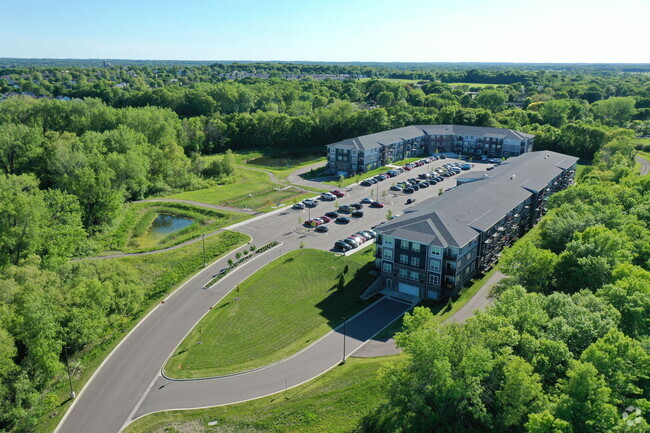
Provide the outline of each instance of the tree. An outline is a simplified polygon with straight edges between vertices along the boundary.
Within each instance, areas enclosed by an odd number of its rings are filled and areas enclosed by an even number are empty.
[[[553,285],[553,278],[556,265],[559,257],[550,251],[538,248],[529,240],[522,240],[510,248],[505,249],[502,254],[500,260],[502,267],[502,272],[514,278],[515,283],[526,287],[528,291],[547,293]]]
[[[632,258],[631,246],[626,237],[617,231],[608,229],[603,226],[597,225],[586,229],[581,233],[575,233],[574,238],[567,246],[565,251],[560,255],[556,270],[556,278],[559,286],[568,291],[575,291],[585,288],[593,290],[598,289],[611,281],[612,270],[620,264],[629,263]]]
[[[342,272],[339,276],[337,287],[337,288],[339,291],[343,291],[345,287],[345,278],[343,273]]]
[[[500,388],[495,394],[495,402],[497,410],[497,422],[505,432],[509,428],[520,426],[526,419],[529,414],[539,410],[544,402],[544,395],[539,374],[534,373],[532,366],[523,359],[517,356],[513,356],[508,358],[503,367],[503,371],[504,379]]]
[[[391,221],[393,218],[393,211],[390,209],[388,209],[386,213],[386,219],[387,221]]]
[[[42,134],[37,128],[33,128],[19,124],[8,123],[4,124],[0,123],[0,167],[5,175],[14,174],[18,174],[34,170],[35,161],[42,152],[42,148],[41,144],[43,140]]]
[[[340,175],[338,181],[338,187],[341,188],[345,179],[344,175]]]
[[[485,89],[487,90],[481,90],[475,99],[476,103],[481,107],[490,110],[494,111],[498,111],[503,108],[504,105],[507,100],[507,96],[501,91],[495,90]]]
[[[299,244],[299,248],[302,250],[306,246],[304,242],[302,240]]]
[[[563,381],[560,386],[561,393],[555,411],[555,416],[568,422],[571,426],[574,432],[584,432],[588,433],[607,432],[617,423],[618,414],[616,408],[609,403],[611,394],[611,390],[607,387],[603,378],[592,364],[573,360],[571,367],[567,373],[567,380]]]
[[[630,120],[635,111],[635,99],[631,97],[613,97],[604,100],[596,101],[592,106],[593,113],[595,118],[601,120],[607,125],[615,126],[613,125],[623,126],[626,122]]]

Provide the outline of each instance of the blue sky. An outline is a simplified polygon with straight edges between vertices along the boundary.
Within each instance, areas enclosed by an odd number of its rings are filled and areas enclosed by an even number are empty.
[[[650,0],[319,0],[184,0],[116,0],[104,2],[93,0],[0,0],[3,19],[0,28],[0,57],[95,58],[204,60],[269,60],[447,62],[467,61],[500,62],[650,62],[650,35],[647,31]]]

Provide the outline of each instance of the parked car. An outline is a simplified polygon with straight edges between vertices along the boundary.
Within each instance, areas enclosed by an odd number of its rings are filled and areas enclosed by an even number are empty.
[[[339,198],[343,197],[346,195],[343,192],[337,189],[337,190],[330,191],[330,193]]]
[[[471,164],[467,163],[468,164],[463,164],[461,167],[462,170],[470,170],[472,166]]]
[[[330,200],[331,201],[336,199],[336,196],[328,192],[325,192],[321,194],[321,198],[326,200]]]
[[[390,190],[393,191],[401,192],[402,190],[402,188],[400,186],[394,185],[390,187]]]
[[[360,183],[361,186],[365,186],[365,187],[373,185],[372,184],[372,183],[366,180],[362,181]]]
[[[359,203],[353,203],[348,206],[357,210],[359,210],[363,208],[363,205]]]
[[[414,198],[409,198],[408,200],[407,198],[406,204],[410,204],[414,203],[416,199]]]
[[[360,218],[363,217],[364,214],[363,211],[358,210],[353,212],[352,212],[351,216],[356,218]]]
[[[410,171],[411,169],[411,167],[409,166],[404,166],[404,168],[403,166],[404,170]]]
[[[442,154],[438,157],[441,159],[446,159],[446,155]]]
[[[345,252],[351,250],[352,248],[349,244],[341,240],[338,240],[334,245],[334,249],[341,250]]]
[[[384,206],[385,205],[379,202],[373,201],[370,205],[371,208],[383,208]]]
[[[488,171],[492,170],[496,167],[494,166],[489,166],[485,169]]]
[[[361,244],[367,241],[367,238],[358,233],[356,233],[354,234],[349,236],[349,238],[356,240],[359,244]]]
[[[411,194],[415,192],[415,191],[412,187],[408,187],[404,189],[403,192],[407,194]]]
[[[360,232],[367,238],[374,239],[376,239],[377,235],[375,231],[371,230],[364,230]]]
[[[305,208],[305,205],[302,203],[294,203],[292,207],[294,209],[296,209],[300,210]]]
[[[339,224],[348,224],[350,221],[351,220],[347,217],[340,217],[336,218],[335,222]]]
[[[310,207],[315,207],[318,205],[318,201],[313,199],[306,199],[302,201],[304,205]]]
[[[429,187],[430,184],[429,183],[425,181],[426,182],[422,182],[418,184],[418,187],[421,188],[425,188]]]
[[[328,212],[324,215],[332,219],[334,219],[338,217],[340,215],[336,212],[330,211],[332,212]]]
[[[414,184],[410,187],[415,191],[419,191],[420,187],[416,184]]]
[[[370,198],[366,197],[362,199],[361,198],[360,203],[366,204],[369,204],[373,202],[374,201]]]
[[[338,210],[339,213],[344,213],[348,214],[352,211],[349,205],[343,205],[339,207]]]
[[[316,233],[317,232],[325,233],[329,231],[329,227],[326,225],[321,225],[315,228]]]
[[[434,185],[438,183],[438,181],[432,178],[433,179],[431,179],[427,181],[429,184],[430,185]]]
[[[327,216],[322,216],[318,218],[320,219],[325,223],[327,223],[331,221],[331,218]]]
[[[360,245],[359,244],[355,239],[351,238],[347,238],[342,241],[346,243],[352,248],[356,248]]]
[[[418,175],[418,178],[421,179],[425,180],[429,178],[429,174],[427,173],[423,173]]]
[[[323,223],[315,219],[312,219],[305,221],[303,224],[304,227],[313,228],[318,226]]]

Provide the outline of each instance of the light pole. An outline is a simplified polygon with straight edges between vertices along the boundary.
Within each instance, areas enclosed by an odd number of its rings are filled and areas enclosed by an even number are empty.
[[[346,325],[347,319],[344,319],[343,328],[343,353],[342,364],[345,364],[346,360]]]
[[[71,399],[75,399],[76,395],[73,389],[71,377],[71,374],[68,360],[67,351],[67,347],[64,347],[64,355],[69,382],[70,392],[69,394]]]

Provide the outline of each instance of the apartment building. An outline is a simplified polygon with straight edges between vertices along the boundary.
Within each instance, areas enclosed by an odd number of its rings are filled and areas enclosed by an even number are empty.
[[[507,129],[458,125],[414,125],[348,139],[328,145],[328,163],[331,173],[348,176],[357,173],[363,173],[390,163],[412,157],[429,155],[439,152],[451,152],[470,156],[476,159],[483,157],[508,157],[517,156],[532,150],[534,136],[529,134]]]
[[[380,270],[385,290],[391,294],[437,300],[456,295],[474,277],[489,270],[496,262],[503,248],[511,244],[535,225],[546,211],[546,201],[550,195],[572,184],[578,158],[550,151],[527,153],[507,160],[496,168],[479,176],[469,173],[459,177],[457,187],[441,196],[430,198],[412,207],[401,216],[376,228],[378,235],[376,254],[376,266]]]

